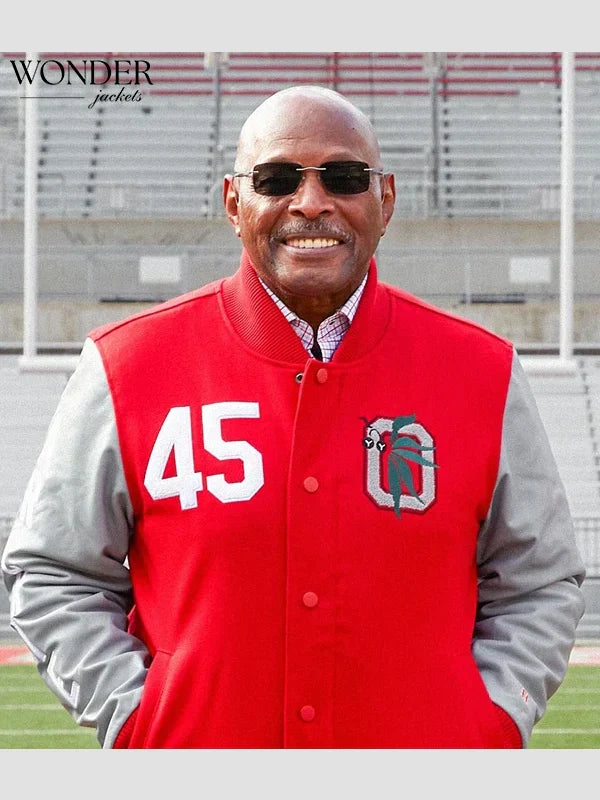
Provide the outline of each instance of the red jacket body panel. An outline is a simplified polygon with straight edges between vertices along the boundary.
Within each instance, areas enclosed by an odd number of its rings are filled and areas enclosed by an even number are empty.
[[[131,747],[378,747],[505,747],[506,737],[470,652],[477,599],[476,545],[480,526],[488,511],[497,474],[505,399],[511,370],[512,346],[498,337],[378,282],[374,263],[356,318],[330,364],[309,360],[299,340],[245,262],[235,277],[93,334],[103,359],[114,404],[124,468],[137,520],[129,555],[135,603],[131,630],[146,643],[153,657],[130,743]]]

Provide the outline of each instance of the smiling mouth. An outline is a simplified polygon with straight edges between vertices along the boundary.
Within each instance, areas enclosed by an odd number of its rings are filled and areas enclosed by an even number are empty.
[[[305,237],[301,238],[290,238],[283,241],[289,247],[301,249],[320,249],[329,248],[340,244],[342,240],[335,238],[310,238]]]

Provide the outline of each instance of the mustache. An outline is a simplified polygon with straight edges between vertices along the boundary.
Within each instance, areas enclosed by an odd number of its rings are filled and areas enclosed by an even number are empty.
[[[284,223],[272,232],[271,236],[271,240],[281,240],[292,237],[303,238],[332,238],[341,240],[345,242],[349,241],[352,237],[348,232],[338,225],[329,221],[317,220],[313,222],[297,220]]]

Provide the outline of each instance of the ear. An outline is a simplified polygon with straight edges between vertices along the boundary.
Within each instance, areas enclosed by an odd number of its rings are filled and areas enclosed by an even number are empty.
[[[234,180],[231,174],[224,175],[223,190],[223,202],[227,217],[234,228],[237,235],[240,235],[239,219],[238,210],[239,199],[234,186]]]
[[[383,176],[382,185],[382,195],[381,199],[382,209],[382,218],[383,224],[382,235],[384,234],[388,223],[392,216],[395,203],[395,179],[393,173],[388,173]]]

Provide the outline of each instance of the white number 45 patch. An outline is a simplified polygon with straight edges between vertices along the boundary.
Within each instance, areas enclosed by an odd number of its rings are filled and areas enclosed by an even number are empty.
[[[203,474],[194,470],[191,418],[190,406],[181,406],[170,409],[160,429],[150,455],[143,483],[154,501],[178,496],[182,510],[196,508],[198,504],[197,493],[204,489]],[[227,483],[224,474],[206,476],[206,489],[222,503],[250,500],[264,484],[264,476],[262,454],[246,441],[226,441],[222,439],[221,423],[223,419],[260,417],[259,403],[250,402],[222,402],[202,406],[203,441],[205,449],[219,460],[239,459],[243,462],[244,478],[240,482]],[[172,451],[174,455],[176,475],[165,477],[165,469]]]

